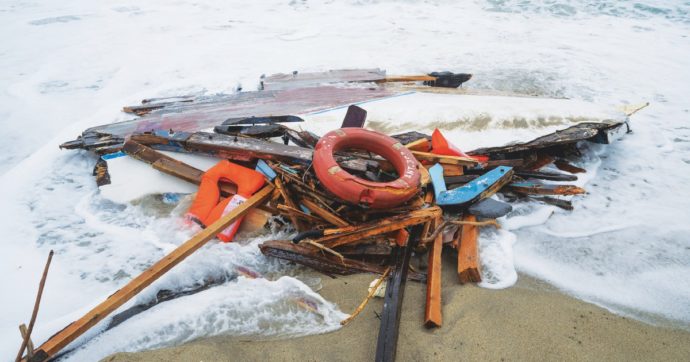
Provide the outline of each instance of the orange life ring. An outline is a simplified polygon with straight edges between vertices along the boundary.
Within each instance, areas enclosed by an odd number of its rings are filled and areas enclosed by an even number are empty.
[[[202,227],[208,226],[241,204],[264,185],[265,179],[263,175],[256,171],[230,162],[222,159],[220,162],[205,172],[202,176],[200,185],[196,196],[186,215],[188,220],[200,223]],[[238,188],[237,194],[220,201],[220,191],[217,183],[222,179],[234,183]],[[231,242],[243,218],[240,218],[217,235],[218,238],[225,242]]]
[[[348,202],[378,209],[392,207],[402,204],[417,193],[420,182],[420,173],[418,169],[418,162],[410,151],[398,141],[384,134],[360,128],[342,128],[327,133],[320,139],[315,148],[313,159],[313,167],[318,178],[326,189],[340,198]],[[334,152],[348,148],[352,148],[365,150],[378,154],[390,162],[397,171],[399,178],[390,182],[374,182],[357,177],[342,169],[337,163],[334,157]]]

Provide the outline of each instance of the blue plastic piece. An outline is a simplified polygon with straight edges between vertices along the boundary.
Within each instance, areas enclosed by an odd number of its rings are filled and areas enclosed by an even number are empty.
[[[273,169],[264,161],[260,159],[258,161],[255,169],[265,175],[269,180],[269,181],[273,181],[277,176],[277,175]]]
[[[429,171],[434,189],[436,200],[436,204],[440,206],[463,206],[477,199],[480,195],[505,176],[512,168],[505,166],[500,166],[488,172],[474,180],[460,187],[451,190],[447,190],[443,174],[443,168],[439,163],[429,169]]]

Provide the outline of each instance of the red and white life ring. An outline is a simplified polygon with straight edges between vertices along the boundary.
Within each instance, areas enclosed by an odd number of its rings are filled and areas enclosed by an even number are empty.
[[[401,204],[408,200],[417,193],[420,182],[420,173],[418,169],[418,162],[412,153],[397,140],[381,133],[360,128],[343,128],[329,132],[322,137],[316,145],[313,160],[313,167],[318,178],[326,189],[340,198],[348,202],[378,209],[393,207]],[[374,182],[357,177],[344,170],[339,166],[334,157],[335,152],[349,148],[359,149],[369,151],[381,156],[390,162],[397,172],[399,178],[390,182]]]

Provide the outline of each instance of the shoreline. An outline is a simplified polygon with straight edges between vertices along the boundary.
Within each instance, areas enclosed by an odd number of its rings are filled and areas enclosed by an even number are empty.
[[[457,283],[454,260],[444,254],[442,299],[443,307],[443,326],[437,329],[427,329],[422,325],[427,285],[414,282],[407,283],[400,327],[397,355],[398,361],[478,360],[690,360],[690,331],[652,325],[612,313],[598,306],[571,297],[543,282],[521,274],[515,287],[499,290],[482,289],[474,285],[461,285]],[[224,361],[237,360],[270,360],[291,361],[296,360],[367,361],[374,359],[379,324],[376,313],[380,313],[383,303],[382,298],[374,298],[352,322],[340,329],[331,333],[284,339],[260,339],[244,336],[218,336],[198,339],[181,345],[146,351],[117,353],[107,357],[102,361],[159,361],[182,360]],[[319,292],[326,299],[337,304],[344,313],[351,313],[366,295],[368,285],[376,276],[368,274],[359,274],[335,279],[319,274],[323,287]]]

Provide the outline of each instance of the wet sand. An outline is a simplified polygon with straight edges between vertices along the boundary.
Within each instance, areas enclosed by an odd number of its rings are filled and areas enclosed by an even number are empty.
[[[623,360],[690,361],[690,332],[651,325],[613,314],[594,305],[569,297],[538,281],[522,276],[516,286],[503,290],[489,290],[470,285],[461,286],[457,282],[453,261],[447,257],[443,266],[443,327],[430,330],[422,327],[426,286],[415,282],[407,283],[397,353],[397,361],[514,360]],[[106,361],[297,361],[370,361],[374,359],[379,322],[377,315],[382,309],[382,299],[374,298],[356,319],[336,332],[291,339],[252,341],[245,337],[217,337],[201,339],[179,346],[135,353],[120,353],[107,357]],[[352,312],[366,295],[368,285],[375,277],[371,275],[357,275],[334,279],[322,276],[323,288],[320,292],[327,300],[337,303],[344,312]]]

